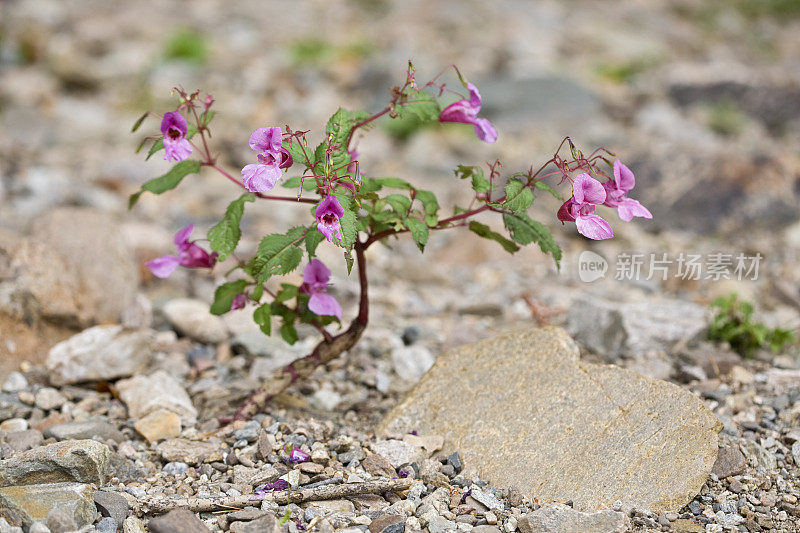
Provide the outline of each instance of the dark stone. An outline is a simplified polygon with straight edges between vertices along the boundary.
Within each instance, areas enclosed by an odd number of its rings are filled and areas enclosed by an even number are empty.
[[[401,336],[403,343],[407,346],[413,344],[419,340],[420,334],[418,328],[412,326],[405,328]]]
[[[375,520],[369,525],[369,533],[403,533],[405,528],[405,522],[406,520],[404,516],[396,515],[385,515]]]
[[[719,450],[717,458],[712,468],[712,473],[722,479],[742,473],[746,467],[746,459],[737,446],[728,446]]]
[[[149,530],[153,533],[208,533],[210,531],[202,521],[193,513],[185,509],[175,509],[164,515],[153,519],[149,523]]]
[[[447,457],[447,464],[451,465],[455,470],[456,473],[460,473],[463,467],[463,466],[458,450]]]
[[[390,463],[382,456],[378,454],[370,454],[362,460],[361,464],[367,472],[373,475],[391,478],[397,477],[397,473]]]
[[[114,519],[117,524],[122,524],[128,515],[129,507],[127,500],[117,493],[105,491],[97,491],[94,496],[94,501],[98,511],[103,517],[109,517]]]

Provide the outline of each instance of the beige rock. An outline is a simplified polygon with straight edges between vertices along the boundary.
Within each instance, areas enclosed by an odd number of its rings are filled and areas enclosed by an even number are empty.
[[[446,447],[458,448],[466,468],[476,468],[482,477],[503,488],[516,487],[539,501],[573,500],[577,511],[592,511],[603,505],[610,509],[617,499],[627,506],[658,511],[677,510],[697,494],[710,472],[717,453],[718,432],[723,426],[696,396],[676,386],[609,365],[582,363],[575,343],[559,328],[548,327],[511,333],[445,353],[399,406],[392,410],[377,429],[379,434],[404,433],[416,428],[420,433],[444,435]]]
[[[73,481],[83,483],[104,484],[110,473],[111,451],[105,444],[92,440],[72,440],[52,444],[17,453],[10,458],[0,462],[0,487],[5,486]]]
[[[176,414],[170,411],[163,409],[159,409],[140,419],[134,424],[134,428],[151,443],[166,438],[179,436],[181,429],[181,424],[180,417]]]
[[[177,461],[184,462],[191,465],[198,464],[204,461],[210,462],[217,461],[222,459],[221,445],[217,443],[205,441],[194,441],[182,438],[170,438],[158,444],[156,449],[163,458],[169,462]]]
[[[133,418],[142,418],[157,410],[168,410],[178,415],[184,425],[191,426],[196,422],[197,412],[184,388],[169,374],[161,369],[148,376],[138,375],[132,378],[119,381],[116,386],[121,399],[128,407],[129,415]]]
[[[210,313],[208,303],[199,300],[187,299],[175,299],[168,302],[163,309],[164,315],[175,328],[179,332],[198,341],[210,344],[216,344],[228,339],[228,330],[221,318]]]
[[[0,488],[0,517],[7,518],[9,522],[29,526],[34,522],[46,522],[48,517],[52,512],[57,510],[72,518],[75,524],[80,527],[93,523],[97,515],[95,504],[93,500],[94,489],[88,484],[62,482],[42,484],[12,486]]]

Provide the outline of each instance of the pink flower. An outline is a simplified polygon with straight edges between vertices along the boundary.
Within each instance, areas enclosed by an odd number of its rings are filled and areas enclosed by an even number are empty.
[[[613,232],[609,224],[602,218],[594,213],[597,204],[602,204],[606,199],[606,191],[601,183],[587,174],[583,173],[575,177],[573,184],[573,196],[564,203],[560,208],[557,215],[560,221],[574,221],[579,233],[591,239],[601,240],[613,237]]]
[[[289,168],[293,164],[293,160],[289,152],[282,147],[282,136],[281,129],[277,127],[269,127],[256,129],[251,135],[249,142],[251,149],[260,152],[257,157],[259,163],[246,165],[242,170],[243,182],[249,192],[258,192],[263,193],[272,190],[282,174],[281,169]]]
[[[303,274],[303,283],[300,287],[299,291],[310,295],[308,306],[309,310],[318,315],[325,316],[335,316],[341,320],[342,312],[342,308],[336,299],[332,296],[326,293],[330,278],[332,272],[318,259],[313,259],[305,268]]]
[[[161,131],[163,135],[163,143],[165,150],[165,154],[164,159],[168,161],[174,160],[181,161],[189,157],[192,151],[191,145],[186,138],[188,128],[187,121],[178,111],[170,112],[164,114],[161,124]]]
[[[166,255],[155,259],[145,264],[156,277],[163,278],[169,277],[179,265],[190,268],[211,268],[215,265],[218,253],[214,252],[210,254],[188,239],[193,230],[193,224],[190,224],[175,234],[174,241],[177,247],[178,255]]]
[[[439,122],[451,122],[467,124],[473,124],[475,128],[475,132],[479,139],[489,143],[494,143],[497,139],[497,132],[493,125],[485,118],[476,118],[480,111],[482,102],[480,94],[477,88],[471,83],[467,83],[467,87],[470,93],[470,100],[463,99],[452,104],[445,108],[440,114]]]
[[[318,205],[315,211],[318,223],[317,228],[326,238],[329,242],[333,242],[334,236],[340,242],[343,238],[341,228],[340,219],[344,214],[344,210],[335,195],[328,195]]]
[[[620,219],[626,222],[632,220],[633,217],[642,217],[648,219],[652,219],[652,214],[636,200],[627,197],[627,193],[635,186],[635,178],[633,172],[618,160],[614,162],[613,169],[614,179],[604,183],[603,186],[606,192],[606,199],[604,203],[607,207],[617,208]]]
[[[247,294],[242,293],[235,296],[232,302],[231,306],[231,310],[235,310],[244,308],[247,302]]]

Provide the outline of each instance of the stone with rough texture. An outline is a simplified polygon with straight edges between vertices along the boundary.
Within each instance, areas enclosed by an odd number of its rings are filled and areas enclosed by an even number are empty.
[[[372,521],[372,522],[369,526],[370,533],[403,533],[406,520],[404,516],[398,515],[384,515]]]
[[[188,510],[184,509],[176,509],[164,515],[150,520],[148,527],[151,533],[203,533],[211,531],[206,526],[195,514]]]
[[[505,488],[515,487],[542,501],[573,500],[577,510],[593,510],[602,505],[611,508],[618,499],[625,505],[655,511],[677,510],[689,501],[702,487],[716,458],[718,435],[722,425],[695,395],[676,386],[609,365],[599,365],[579,362],[577,345],[559,328],[550,327],[511,333],[444,353],[406,399],[388,414],[378,429],[378,434],[405,433],[415,429],[421,434],[443,434],[446,446],[458,449],[466,468],[473,468],[495,485]]]
[[[630,530],[631,525],[628,516],[620,512],[605,510],[584,513],[562,504],[554,503],[545,506],[522,517],[518,521],[518,527],[522,533],[624,533]]]
[[[620,355],[636,355],[651,351],[666,351],[677,341],[694,338],[706,328],[707,320],[705,307],[693,303],[680,300],[662,299],[631,302],[619,302],[607,300],[595,296],[583,295],[570,306],[566,327],[578,343],[595,353],[611,359]]]
[[[159,409],[138,420],[134,425],[134,428],[151,443],[164,438],[179,436],[181,428],[180,416],[170,411],[163,409]]]
[[[373,450],[377,454],[384,458],[393,468],[397,468],[403,465],[411,463],[422,459],[422,454],[420,449],[406,442],[392,439],[387,440],[379,440],[372,446]]]
[[[210,313],[208,303],[199,300],[187,299],[175,299],[168,302],[163,309],[164,315],[179,333],[204,343],[217,344],[227,339],[228,331],[223,320],[219,317]]]
[[[283,529],[275,515],[268,514],[260,518],[251,521],[243,522],[234,522],[231,526],[230,532],[235,533],[281,533]]]
[[[720,478],[724,478],[742,473],[747,466],[746,459],[737,446],[729,446],[720,449],[712,469],[712,472]]]
[[[104,444],[93,440],[61,441],[60,442],[18,453],[0,463],[0,486],[64,482],[93,483],[101,486],[109,476],[109,467],[111,459],[110,449]]]
[[[46,484],[20,485],[0,488],[0,517],[7,519],[10,523],[27,526],[36,521],[46,523],[50,526],[51,522],[48,517],[57,514],[62,514],[69,518],[79,527],[93,523],[96,518],[95,504],[92,497],[94,490],[91,485],[76,483],[48,483]]]
[[[45,437],[52,438],[59,440],[70,440],[91,439],[95,437],[99,437],[103,440],[113,440],[119,443],[126,439],[124,435],[113,425],[108,420],[100,417],[84,421],[70,422],[53,425],[46,429],[44,433]]]
[[[184,425],[189,426],[195,424],[197,412],[184,388],[169,374],[162,369],[148,376],[138,376],[118,382],[117,387],[121,399],[127,405],[130,418],[142,418],[156,411],[162,410],[168,410],[178,415]]]
[[[94,494],[94,501],[98,511],[103,516],[113,518],[117,524],[122,524],[127,517],[129,509],[128,501],[125,498],[114,492],[99,491]]]
[[[171,462],[184,462],[190,464],[198,464],[204,461],[222,460],[222,457],[219,445],[211,442],[201,441],[196,441],[180,438],[172,438],[164,441],[157,445],[157,450],[166,461]]]
[[[117,325],[105,325],[90,328],[54,346],[49,352],[46,363],[51,382],[57,385],[113,379],[130,376],[145,369],[151,361],[154,351],[152,344],[155,331],[147,329],[128,331]]]

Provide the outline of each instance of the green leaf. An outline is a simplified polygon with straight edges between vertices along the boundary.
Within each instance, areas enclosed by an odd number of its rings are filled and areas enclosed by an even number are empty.
[[[533,191],[519,180],[514,179],[507,182],[505,187],[506,199],[503,206],[517,214],[522,213],[528,209],[533,202],[534,198]]]
[[[368,192],[371,191],[378,191],[383,187],[401,189],[410,190],[414,187],[409,183],[399,178],[393,177],[385,177],[383,178],[364,178],[362,188],[362,192],[366,186]]]
[[[360,110],[354,111],[350,111],[340,108],[331,116],[326,126],[326,132],[330,138],[332,143],[337,144],[340,150],[347,151],[347,146],[344,146],[353,128],[356,124],[365,120],[371,116],[368,112]]]
[[[260,301],[262,297],[264,292],[264,288],[263,284],[258,283],[255,287],[251,295],[251,298],[257,302],[259,302]]]
[[[344,210],[344,215],[339,219],[343,238],[340,245],[347,250],[351,250],[355,243],[358,232],[356,226],[357,216],[351,198],[345,194],[335,194]]]
[[[427,225],[419,219],[409,217],[404,220],[405,224],[411,232],[412,238],[422,252],[423,252],[429,236],[429,230]]]
[[[240,239],[241,235],[240,223],[244,210],[244,202],[253,202],[255,199],[255,195],[251,193],[246,193],[230,203],[226,210],[225,214],[221,221],[209,230],[208,235],[211,248],[219,254],[218,261],[224,261],[235,249]]]
[[[303,254],[299,246],[305,235],[306,228],[302,227],[291,228],[286,234],[272,234],[263,238],[259,245],[256,255],[253,259],[253,269],[258,281],[265,282],[273,275],[281,275],[286,274],[296,269],[300,262]]]
[[[347,250],[344,252],[344,256],[346,263],[348,274],[348,275],[351,273],[354,262],[354,258],[352,256],[351,250]]]
[[[383,198],[384,201],[391,206],[395,213],[401,217],[407,216],[412,204],[410,198],[399,194],[392,194]]]
[[[562,252],[560,248],[555,242],[548,228],[539,222],[533,220],[525,213],[517,214],[503,214],[504,223],[510,234],[513,240],[522,245],[526,245],[535,242],[545,254],[551,254],[559,268],[562,256]]]
[[[261,331],[267,335],[271,334],[271,303],[266,303],[254,309],[253,318],[254,322],[259,325]]]
[[[432,192],[423,190],[416,189],[416,197],[421,203],[425,212],[425,221],[428,226],[435,226],[438,222],[438,218],[437,213],[440,206],[436,197]]]
[[[190,174],[198,173],[201,165],[200,161],[196,160],[185,160],[178,163],[162,176],[150,180],[144,183],[138,192],[130,196],[129,201],[129,209],[135,205],[141,195],[146,191],[156,194],[161,194],[176,187],[181,181],[185,177]]]
[[[509,253],[514,253],[520,249],[514,242],[499,234],[491,230],[488,226],[476,221],[471,221],[469,225],[469,229],[481,237],[496,241]]]
[[[158,139],[153,145],[146,156],[146,160],[149,160],[151,156],[160,151],[164,149],[163,139]],[[198,131],[197,127],[192,124],[188,124],[186,138],[191,139]]]
[[[247,285],[247,280],[239,280],[228,282],[221,285],[216,289],[213,302],[209,311],[215,315],[221,315],[227,313],[230,309],[234,298],[243,292]]]
[[[484,176],[484,172],[482,168],[477,166],[471,166],[459,165],[455,171],[456,176],[462,179],[471,179],[473,190],[478,193],[488,192],[491,188],[489,181]]]
[[[200,123],[201,123],[203,127],[207,127],[213,119],[215,115],[215,111],[211,110],[209,110],[201,114],[200,119]]]
[[[295,344],[299,340],[299,336],[293,322],[285,322],[280,329],[280,333],[285,342],[291,345]]]
[[[410,114],[418,118],[423,123],[438,120],[441,111],[438,103],[432,95],[423,91],[420,91],[410,96],[409,100],[397,107],[398,116],[402,118]]]
[[[548,192],[553,196],[560,201],[564,201],[562,196],[551,186],[540,181],[534,183],[534,187],[544,190]]]
[[[306,160],[306,156],[302,146],[301,141],[292,138],[291,143],[288,141],[283,141],[282,147],[288,151],[292,157],[295,164],[299,164],[307,168]]]
[[[302,180],[303,186],[303,190],[312,191],[316,190],[317,186],[316,180],[312,177],[307,177],[306,176],[304,180],[301,176],[297,176],[284,180],[281,184],[282,187],[290,189],[294,189],[299,188]]]
[[[315,225],[313,225],[308,228],[308,232],[306,234],[305,242],[306,250],[310,258],[316,256],[316,250],[319,244],[324,240],[325,240],[325,236],[319,231]]]
[[[141,125],[148,116],[150,111],[146,112],[137,119],[133,126],[131,130],[132,133],[137,131]]]
[[[294,285],[286,283],[281,283],[281,289],[277,292],[274,302],[284,302],[290,300],[294,298],[298,295],[298,287]]]

